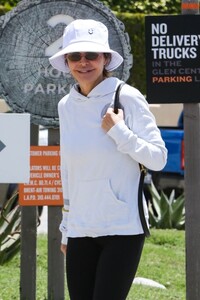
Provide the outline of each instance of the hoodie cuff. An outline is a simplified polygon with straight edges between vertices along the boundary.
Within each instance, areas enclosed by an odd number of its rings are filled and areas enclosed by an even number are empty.
[[[62,232],[62,236],[61,243],[65,245],[67,245],[68,241],[67,232]]]
[[[124,121],[125,120],[122,120],[119,122],[110,129],[107,133],[116,143],[118,145],[122,144],[127,143],[128,139],[135,135],[133,133],[129,128],[128,128]]]

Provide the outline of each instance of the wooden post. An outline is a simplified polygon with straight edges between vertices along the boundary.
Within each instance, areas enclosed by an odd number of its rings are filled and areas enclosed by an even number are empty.
[[[200,211],[199,190],[200,184],[200,103],[188,103],[184,105],[184,130],[185,152],[185,198],[186,220],[185,230],[186,238],[186,300],[200,300],[200,251],[199,253],[200,245],[200,219],[199,215]],[[182,0],[182,14],[199,14],[199,0],[186,1]]]
[[[185,151],[185,193],[186,225],[186,296],[186,300],[200,300],[200,251],[199,253],[200,245],[200,198],[199,194],[200,180],[200,104],[184,104],[184,129]]]
[[[36,253],[37,229],[36,231],[37,223],[37,207],[35,206],[31,207],[27,206],[22,206],[21,209],[21,262],[20,285],[20,300],[36,300]],[[38,145],[39,126],[31,124],[31,145]]]
[[[64,291],[64,257],[60,250],[61,238],[61,234],[59,231],[59,227],[62,216],[62,207],[49,206],[48,209],[48,300],[65,300]],[[48,145],[59,145],[59,129],[48,129]]]

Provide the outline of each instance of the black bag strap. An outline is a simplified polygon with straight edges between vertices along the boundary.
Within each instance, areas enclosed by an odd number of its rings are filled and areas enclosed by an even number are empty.
[[[120,92],[122,88],[125,83],[123,82],[119,84],[116,90],[115,94],[114,105],[113,110],[114,108],[114,113],[117,114],[118,114],[118,109],[122,108],[121,107],[120,101],[119,98]]]
[[[140,174],[140,178],[138,190],[138,206],[140,218],[144,233],[146,237],[148,237],[150,236],[150,232],[148,227],[147,224],[145,217],[143,203],[143,193],[144,179],[147,172],[146,168],[141,164],[139,162]]]
[[[146,169],[143,165],[139,163],[140,173],[140,177],[138,189],[138,204],[139,214],[143,230],[146,237],[148,237],[150,236],[150,232],[148,227],[147,224],[145,217],[143,203],[143,192],[144,180],[146,173]],[[121,108],[120,100],[119,98],[120,92],[122,88],[125,83],[123,82],[118,85],[118,86],[115,93],[114,106],[114,111],[117,115],[119,109]]]

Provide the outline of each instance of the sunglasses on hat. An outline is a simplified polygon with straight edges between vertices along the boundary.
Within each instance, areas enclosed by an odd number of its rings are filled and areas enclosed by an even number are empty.
[[[66,55],[67,60],[74,62],[80,61],[82,57],[85,57],[85,59],[90,60],[92,61],[97,59],[99,57],[100,53],[92,52],[88,52],[84,53],[84,56],[83,53],[79,52],[72,52],[74,53],[70,53]]]

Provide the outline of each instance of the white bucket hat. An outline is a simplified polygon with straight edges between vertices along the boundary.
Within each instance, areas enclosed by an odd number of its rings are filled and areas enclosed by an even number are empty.
[[[69,24],[64,30],[62,50],[61,50],[51,57],[50,56],[49,60],[52,66],[60,71],[65,72],[69,72],[69,69],[65,61],[64,55],[68,53],[77,52],[88,52],[107,53],[111,53],[111,59],[108,65],[105,67],[107,71],[111,71],[115,69],[120,66],[123,61],[122,56],[117,52],[111,49],[110,48],[108,40],[108,30],[106,26],[102,23],[98,21],[92,20],[88,20],[77,19]]]

